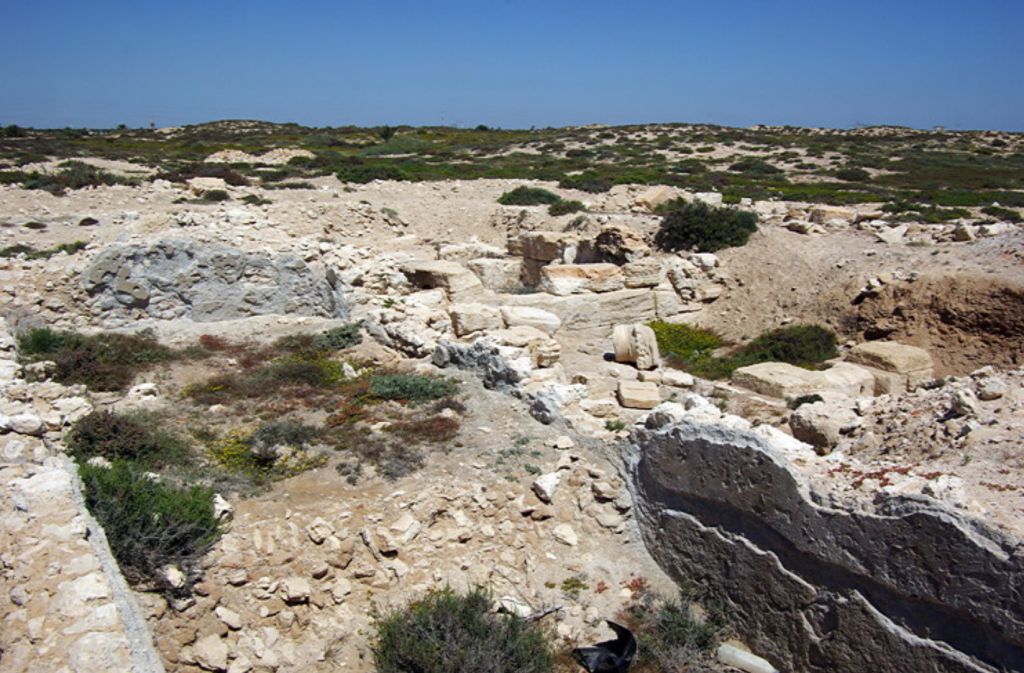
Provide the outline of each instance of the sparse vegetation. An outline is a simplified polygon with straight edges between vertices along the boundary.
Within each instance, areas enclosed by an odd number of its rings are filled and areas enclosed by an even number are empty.
[[[726,629],[727,621],[722,610],[716,609],[696,611],[693,606],[694,596],[685,593],[677,599],[669,599],[649,590],[634,593],[635,599],[624,611],[622,621],[632,630],[638,641],[636,660],[631,670],[641,673],[673,673],[680,670],[716,670],[709,667],[715,650],[722,639]]]
[[[162,419],[152,412],[117,413],[107,410],[91,412],[74,423],[64,439],[72,455],[82,463],[97,455],[109,461],[131,461],[148,469],[157,469],[189,460],[188,441],[180,435],[166,430]]]
[[[677,199],[664,208],[665,214],[655,238],[656,245],[663,250],[674,251],[692,249],[702,252],[715,252],[724,248],[745,245],[753,232],[757,231],[757,215],[752,212],[739,210],[731,207],[715,207],[699,201],[689,202]]]
[[[54,380],[67,384],[83,384],[96,391],[117,391],[125,389],[139,372],[157,363],[170,361],[178,355],[171,349],[158,343],[155,337],[145,333],[134,334],[102,333],[86,336],[73,332],[59,332],[44,328],[30,330],[18,338],[20,356],[25,363],[51,359],[56,365],[53,375]]]
[[[385,400],[393,400],[417,404],[437,400],[455,395],[458,391],[458,383],[452,379],[440,378],[425,375],[407,374],[375,374],[370,377],[369,394],[375,398]]]
[[[549,205],[558,203],[561,199],[557,194],[541,188],[521,186],[501,195],[498,199],[498,203],[505,205],[525,206],[542,205]]]
[[[381,673],[549,673],[553,668],[554,659],[547,635],[538,624],[511,615],[495,614],[491,608],[491,598],[484,589],[475,588],[463,594],[444,586],[405,606],[377,616],[375,621],[377,636],[373,652],[376,669]]]
[[[665,356],[670,356],[684,360],[688,360],[709,352],[722,346],[723,342],[722,338],[713,332],[704,329],[693,327],[684,323],[671,323],[660,320],[656,320],[646,324],[654,331],[658,344],[659,351]]]
[[[221,534],[221,524],[214,514],[212,490],[203,487],[180,488],[164,481],[155,479],[129,462],[118,460],[110,467],[81,464],[78,469],[83,483],[86,507],[103,527],[112,551],[124,575],[131,582],[177,594],[187,594],[198,575],[198,562]],[[185,574],[183,587],[171,587],[164,578],[163,568],[170,564]]]

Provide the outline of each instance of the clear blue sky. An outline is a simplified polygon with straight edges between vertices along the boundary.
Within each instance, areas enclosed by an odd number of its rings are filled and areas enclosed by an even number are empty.
[[[584,0],[447,0],[311,1],[224,0],[153,2],[145,0],[0,0],[4,25],[0,49],[0,124],[51,127],[167,126],[225,119],[255,119],[321,126],[403,124],[522,128],[600,123],[707,122],[738,127],[760,123],[847,128],[858,124],[1024,131],[1024,0]]]

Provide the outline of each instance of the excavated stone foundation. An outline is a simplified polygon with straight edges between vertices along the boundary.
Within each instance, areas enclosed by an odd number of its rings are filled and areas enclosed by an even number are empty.
[[[839,507],[789,466],[782,455],[753,434],[687,422],[673,425],[656,412],[642,429],[635,430],[625,456],[638,519],[648,548],[665,570],[679,581],[699,583],[725,602],[739,635],[780,670],[825,672],[1008,671],[1024,669],[1024,604],[1021,592],[1024,558],[1020,543],[969,519],[927,498],[893,498]]]

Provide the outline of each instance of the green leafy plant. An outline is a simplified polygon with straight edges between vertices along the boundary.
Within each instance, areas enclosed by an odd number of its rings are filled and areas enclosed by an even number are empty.
[[[520,186],[512,190],[501,195],[498,199],[498,203],[505,205],[527,206],[536,205],[547,205],[554,204],[561,200],[561,197],[545,189],[533,187]]]
[[[684,323],[672,323],[660,320],[655,320],[646,324],[654,331],[657,341],[659,350],[663,355],[672,356],[685,360],[709,352],[722,346],[724,341],[720,336],[709,330],[690,326]]]
[[[173,360],[178,355],[169,348],[158,343],[154,337],[144,333],[133,334],[103,333],[87,336],[72,332],[55,332],[46,327],[28,331],[18,339],[20,354],[23,361],[52,360],[57,364],[52,377],[58,382],[68,384],[83,384],[96,391],[119,391],[127,387],[138,373],[154,364]]]
[[[369,395],[377,399],[401,401],[416,404],[437,400],[455,395],[459,389],[458,382],[452,379],[434,377],[425,375],[411,374],[375,374],[370,377],[369,388]]]
[[[729,207],[712,206],[700,201],[688,202],[676,200],[665,208],[666,213],[655,236],[655,244],[663,250],[674,251],[689,249],[695,249],[701,252],[715,252],[724,248],[741,246],[746,244],[751,234],[757,230],[758,214],[748,211],[744,211]]]
[[[110,468],[85,464],[79,466],[87,508],[103,527],[111,549],[125,577],[135,584],[146,584],[177,593],[187,593],[197,576],[199,560],[211,547],[221,533],[221,525],[214,513],[212,490],[200,487],[178,488],[161,480],[155,480],[129,462],[116,460]],[[160,570],[169,564],[185,572],[186,585],[176,589],[166,583]]]
[[[549,206],[548,211],[551,216],[559,216],[584,211],[587,209],[582,202],[575,200],[559,200]]]
[[[626,428],[628,425],[626,422],[620,419],[609,419],[611,420],[606,420],[604,426],[607,431],[614,432],[618,432]]]
[[[711,609],[705,614],[695,611],[692,604],[692,596],[683,596],[678,599],[667,599],[654,591],[648,590],[635,595],[635,599],[625,610],[621,619],[633,632],[638,641],[637,656],[632,670],[642,673],[673,673],[680,670],[713,670],[705,667],[711,663],[713,654],[726,631],[727,623],[723,610]]]
[[[72,455],[83,462],[94,456],[101,456],[109,461],[130,460],[151,469],[174,464],[180,464],[188,459],[188,442],[178,434],[166,430],[158,415],[148,412],[138,412],[123,414],[101,409],[82,417],[73,424],[64,439]]]
[[[377,637],[373,652],[376,669],[381,673],[549,673],[553,667],[553,656],[547,635],[537,624],[512,615],[497,614],[492,611],[490,594],[479,587],[462,594],[445,587],[430,592],[425,596],[407,605],[376,617]]]

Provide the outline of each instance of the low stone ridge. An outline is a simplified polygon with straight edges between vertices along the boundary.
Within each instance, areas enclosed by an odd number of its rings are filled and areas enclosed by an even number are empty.
[[[635,429],[625,457],[637,514],[648,548],[671,576],[709,587],[728,602],[738,634],[781,670],[844,672],[967,671],[1019,670],[1024,659],[1024,614],[1015,589],[1024,577],[1024,563],[1018,543],[968,520],[931,499],[894,497],[881,500],[876,513],[824,507],[810,485],[789,467],[782,455],[754,434],[688,422],[669,424],[655,412],[644,429]]]
[[[332,268],[313,266],[294,253],[271,254],[245,251],[222,244],[202,244],[190,238],[135,245],[114,245],[98,255],[82,276],[82,285],[89,295],[88,306],[94,314],[117,320],[140,318],[183,319],[205,322],[274,314],[285,314],[345,319],[348,313],[340,281]]]

